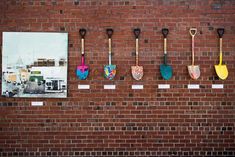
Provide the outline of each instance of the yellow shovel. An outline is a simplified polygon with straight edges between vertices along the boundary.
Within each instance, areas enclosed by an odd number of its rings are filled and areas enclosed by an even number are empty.
[[[228,70],[226,65],[222,65],[222,37],[224,33],[224,29],[223,28],[219,28],[218,27],[217,32],[219,36],[220,42],[219,41],[220,45],[220,54],[219,59],[220,57],[219,63],[218,65],[214,65],[217,75],[220,79],[225,80],[228,76]]]

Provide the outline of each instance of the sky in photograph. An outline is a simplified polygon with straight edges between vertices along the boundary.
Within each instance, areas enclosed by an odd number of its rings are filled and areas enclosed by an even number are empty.
[[[26,65],[31,64],[39,58],[54,59],[57,61],[62,58],[68,59],[67,58],[68,49],[67,51],[68,43],[68,34],[66,33],[51,33],[29,32],[3,32],[3,41],[2,54],[3,66],[12,66],[16,64],[19,59],[21,59],[25,66]]]

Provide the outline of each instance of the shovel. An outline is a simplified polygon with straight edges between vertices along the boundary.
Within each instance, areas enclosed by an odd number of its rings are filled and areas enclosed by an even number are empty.
[[[192,65],[189,65],[188,67],[188,71],[191,78],[195,80],[199,78],[200,76],[200,69],[198,65],[194,65],[194,36],[196,35],[197,31],[197,29],[195,28],[190,28],[190,31],[189,29],[190,34],[192,37]]]
[[[218,34],[220,39],[220,54],[219,59],[220,57],[219,63],[218,65],[214,65],[215,69],[217,74],[220,79],[225,80],[228,76],[228,70],[226,65],[222,65],[222,37],[224,33],[224,29],[222,28],[218,28],[217,31]]]
[[[81,55],[82,53],[81,60],[81,65],[77,66],[76,73],[77,77],[81,80],[85,80],[87,77],[89,73],[89,68],[86,64],[85,66],[85,61],[84,46],[84,39],[86,32],[86,30],[84,29],[80,29],[79,31],[81,38]]]
[[[138,66],[138,60],[139,62],[138,54],[138,50],[139,44],[138,46],[139,36],[141,31],[138,27],[137,29],[134,29],[134,33],[136,40],[136,64],[135,66],[131,66],[132,77],[136,80],[138,80],[142,79],[143,75],[143,66]]]
[[[164,37],[164,64],[161,64],[160,67],[160,72],[162,76],[165,80],[169,80],[172,76],[172,71],[173,71],[171,66],[169,65],[167,65],[167,53],[166,49],[167,45],[167,37],[169,30],[167,28],[163,28],[162,31],[162,33]]]
[[[104,68],[104,72],[105,78],[109,79],[110,80],[111,80],[115,77],[116,73],[116,65],[112,65],[111,62],[111,38],[113,33],[113,29],[107,29],[106,31],[108,36],[109,44],[109,65],[105,65]]]

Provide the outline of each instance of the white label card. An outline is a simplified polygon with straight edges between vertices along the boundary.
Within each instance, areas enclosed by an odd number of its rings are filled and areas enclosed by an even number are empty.
[[[132,85],[132,89],[143,89],[145,87],[142,85]]]
[[[223,89],[224,87],[224,85],[222,84],[212,84],[212,89]]]
[[[199,89],[200,88],[198,84],[188,84],[188,89]]]
[[[43,102],[31,102],[31,105],[34,106],[43,106]]]
[[[116,89],[116,85],[104,85],[104,89]]]
[[[78,85],[78,89],[90,89],[90,85]]]
[[[170,87],[170,85],[168,84],[159,84],[158,87],[160,89],[169,89]]]

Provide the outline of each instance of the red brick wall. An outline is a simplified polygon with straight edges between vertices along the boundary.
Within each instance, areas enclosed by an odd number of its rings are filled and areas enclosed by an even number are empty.
[[[235,156],[235,41],[235,0],[111,0],[0,0],[0,31],[69,32],[69,51],[68,98],[64,99],[20,98],[8,98],[0,97],[0,156],[150,156]],[[86,43],[86,55],[91,71],[88,79],[84,81],[79,81],[74,74],[76,65],[80,63],[80,38],[78,32],[81,27],[87,28]],[[168,27],[170,31],[168,38],[169,63],[173,66],[174,75],[171,80],[165,81],[160,77],[159,65],[162,64],[163,42],[161,31],[162,27]],[[217,27],[224,27],[226,31],[223,40],[224,62],[229,67],[229,77],[225,82],[217,79],[213,64],[218,64],[219,45],[216,31]],[[107,59],[108,43],[105,30],[110,27],[114,28],[113,42],[113,63],[117,65],[117,75],[114,81],[106,81],[103,76],[103,65],[108,63]],[[140,27],[142,31],[140,41],[140,64],[144,66],[144,77],[142,81],[136,81],[131,78],[130,66],[135,64],[135,43],[132,28]],[[191,38],[188,32],[190,27],[197,27],[199,31],[195,38],[196,64],[200,64],[201,76],[197,81],[190,79],[186,67],[191,64]],[[91,90],[77,90],[78,84],[91,84]],[[118,88],[112,91],[103,89],[103,84],[115,84]],[[144,90],[131,90],[131,84],[144,84]],[[31,107],[31,101],[44,101],[44,107]],[[166,83],[171,84],[171,89],[158,89],[156,85]],[[187,89],[187,84],[200,84],[200,89]],[[211,89],[211,84],[224,84],[224,89]]]

